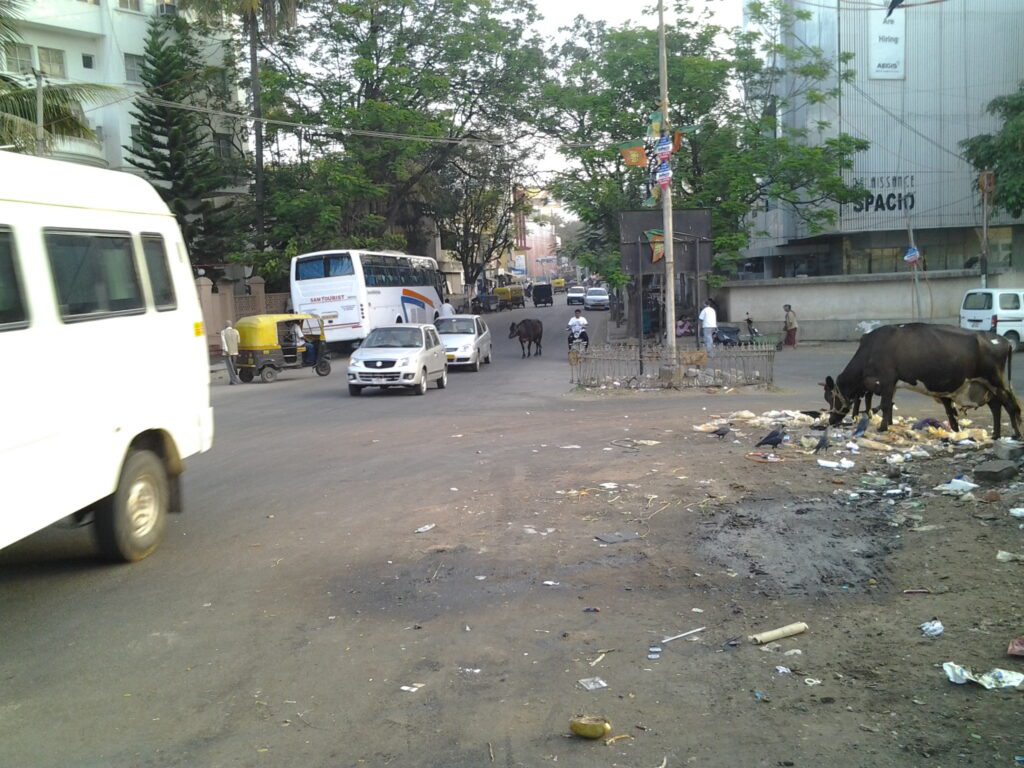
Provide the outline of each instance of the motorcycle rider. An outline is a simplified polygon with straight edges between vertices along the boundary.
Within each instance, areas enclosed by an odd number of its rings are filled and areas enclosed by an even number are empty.
[[[586,330],[588,323],[587,319],[583,316],[580,309],[576,309],[573,316],[568,323],[568,346],[570,351],[578,333],[578,340],[583,342],[585,350],[589,347],[589,337]]]

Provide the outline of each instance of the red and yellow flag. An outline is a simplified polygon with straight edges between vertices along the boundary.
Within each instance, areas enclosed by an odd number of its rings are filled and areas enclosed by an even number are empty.
[[[643,140],[637,140],[620,144],[618,148],[626,165],[630,167],[638,167],[643,168],[647,166],[648,160]]]

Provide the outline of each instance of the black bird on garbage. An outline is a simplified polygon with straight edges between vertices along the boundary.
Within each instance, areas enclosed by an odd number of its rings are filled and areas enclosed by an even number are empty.
[[[913,429],[919,431],[923,430],[928,427],[941,428],[942,424],[936,419],[929,417],[921,419],[914,423]]]
[[[721,426],[709,434],[717,436],[721,440],[732,431],[731,425],[727,424]]]
[[[889,4],[887,13],[885,18],[888,19],[894,11],[900,6],[901,6],[904,0],[891,0],[890,4]]]
[[[864,413],[853,432],[852,437],[862,437],[868,429],[869,417],[867,413]]]
[[[757,443],[756,442],[755,447],[768,446],[775,448],[779,446],[784,441],[784,428],[777,428],[771,432]]]
[[[823,435],[822,435],[813,451],[814,455],[820,452],[828,449],[830,445],[829,439],[830,435],[830,431],[827,427]]]

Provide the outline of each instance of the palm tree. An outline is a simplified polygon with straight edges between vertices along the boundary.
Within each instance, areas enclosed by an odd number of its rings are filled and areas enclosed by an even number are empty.
[[[263,247],[265,203],[263,151],[262,99],[258,56],[261,38],[271,39],[281,30],[289,29],[296,24],[298,0],[183,0],[183,8],[191,10],[202,18],[215,21],[229,15],[240,20],[248,40],[250,93],[254,123],[254,141],[255,161],[254,188],[256,208],[256,220],[257,250]]]
[[[44,148],[51,146],[59,138],[96,138],[81,114],[81,104],[100,101],[117,93],[118,89],[100,85],[80,84],[47,84],[42,87],[43,99]],[[33,151],[36,141],[37,95],[35,86],[23,82],[16,76],[0,75],[0,146],[9,147],[22,152]],[[21,0],[0,0],[0,46],[21,41],[15,26],[22,4]]]

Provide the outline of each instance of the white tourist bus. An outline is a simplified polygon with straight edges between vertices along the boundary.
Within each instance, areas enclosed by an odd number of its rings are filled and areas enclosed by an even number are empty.
[[[0,151],[0,356],[4,361],[2,417],[0,421],[0,548],[67,517],[76,524],[92,520],[100,551],[115,560],[140,560],[155,549],[166,530],[168,513],[181,510],[180,478],[185,458],[211,448],[213,432],[207,342],[188,255],[175,219],[151,184],[133,175]]]
[[[394,323],[432,323],[437,317],[443,298],[444,279],[433,258],[390,252],[378,252],[355,250],[329,250],[300,255],[292,259],[290,273],[291,298],[294,311],[318,315],[324,322],[327,342],[352,342],[362,340],[376,326]]]

